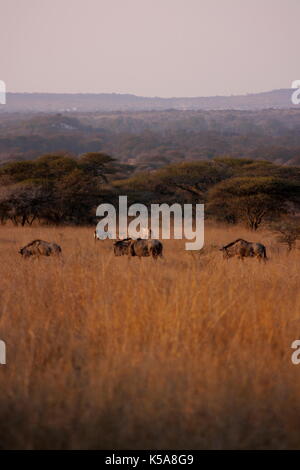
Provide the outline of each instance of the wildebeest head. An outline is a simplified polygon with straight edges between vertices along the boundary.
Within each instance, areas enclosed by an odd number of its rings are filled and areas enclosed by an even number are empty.
[[[232,253],[230,253],[230,249],[229,251],[226,246],[224,246],[220,248],[219,251],[222,251],[223,255],[223,258],[230,258],[232,255]]]
[[[129,247],[131,243],[132,239],[130,238],[126,238],[128,239],[121,240],[117,240],[113,243],[114,247],[114,252],[115,256],[120,256],[129,254],[128,253]]]
[[[19,251],[19,255],[20,254],[24,257],[29,257],[33,254],[32,253],[27,247],[23,247],[25,248],[21,248]]]

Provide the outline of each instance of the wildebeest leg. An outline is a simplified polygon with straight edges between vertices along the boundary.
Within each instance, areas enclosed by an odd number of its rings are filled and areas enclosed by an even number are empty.
[[[266,263],[268,259],[266,251],[266,249],[267,248],[263,247],[263,253],[262,258],[263,256],[263,261]]]

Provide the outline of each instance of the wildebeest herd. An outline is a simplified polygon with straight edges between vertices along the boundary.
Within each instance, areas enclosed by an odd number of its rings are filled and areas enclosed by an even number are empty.
[[[121,240],[117,240],[113,242],[113,250],[115,256],[122,256],[127,255],[129,258],[134,257],[151,257],[156,261],[158,257],[162,258],[163,254],[163,244],[158,239],[144,238],[133,239],[131,238],[126,238]],[[236,257],[242,260],[247,257],[257,258],[260,261],[267,261],[266,249],[264,245],[260,243],[247,242],[246,240],[238,239],[220,248],[225,259]],[[19,250],[19,252],[24,258],[57,255],[61,255],[62,251],[61,247],[55,243],[50,243],[39,239],[31,242]]]

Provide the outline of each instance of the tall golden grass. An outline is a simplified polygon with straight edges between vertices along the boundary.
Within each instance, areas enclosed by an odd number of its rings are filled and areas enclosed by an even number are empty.
[[[206,227],[205,249],[200,253],[185,252],[183,241],[165,241],[165,258],[156,262],[149,258],[139,260],[113,256],[111,241],[94,242],[92,228],[0,228],[1,281],[0,338],[7,344],[7,364],[0,366],[0,448],[49,449],[223,449],[300,448],[300,367],[291,363],[291,343],[300,337],[300,251],[296,250],[288,256],[284,248],[279,247],[268,232],[249,233],[242,228]],[[269,261],[265,264],[253,259],[225,261],[216,247],[241,236],[252,241],[259,240],[267,245]],[[63,259],[47,258],[24,260],[17,252],[20,247],[37,238],[58,242],[63,248]]]

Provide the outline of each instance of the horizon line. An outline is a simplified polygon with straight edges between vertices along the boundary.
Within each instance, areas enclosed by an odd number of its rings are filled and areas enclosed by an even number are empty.
[[[130,96],[138,98],[153,99],[160,99],[164,100],[181,99],[212,98],[224,98],[241,97],[261,94],[265,94],[274,92],[291,90],[293,88],[276,88],[268,90],[257,92],[249,92],[237,94],[223,95],[211,95],[203,96],[205,95],[183,96],[175,96],[165,97],[156,95],[152,96],[138,95],[134,93],[104,92],[50,92],[38,91],[34,92],[22,91],[7,91],[6,95],[63,95],[109,95],[126,96]]]

